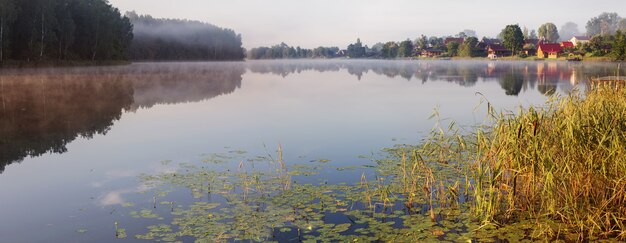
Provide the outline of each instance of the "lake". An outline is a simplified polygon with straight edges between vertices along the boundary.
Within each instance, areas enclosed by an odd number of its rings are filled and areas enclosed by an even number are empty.
[[[450,61],[298,60],[294,61],[262,61],[211,63],[136,63],[127,66],[31,69],[2,69],[0,76],[0,242],[134,242],[136,234],[145,234],[147,226],[171,221],[172,216],[153,216],[141,209],[153,209],[164,214],[175,209],[174,202],[182,207],[196,201],[223,202],[228,198],[195,197],[193,188],[176,188],[161,195],[142,176],[184,171],[187,165],[201,166],[210,171],[267,170],[273,166],[268,161],[279,161],[292,170],[300,165],[315,173],[297,173],[289,180],[299,184],[318,183],[337,185],[341,183],[359,183],[361,176],[376,177],[371,168],[383,149],[399,144],[416,144],[429,133],[438,121],[446,124],[453,121],[465,127],[482,123],[486,120],[487,101],[498,110],[514,112],[521,107],[540,106],[554,95],[566,95],[573,90],[584,90],[586,82],[593,77],[615,75],[618,64],[605,63]],[[116,236],[116,223],[129,237]],[[278,236],[279,241],[295,240]]]

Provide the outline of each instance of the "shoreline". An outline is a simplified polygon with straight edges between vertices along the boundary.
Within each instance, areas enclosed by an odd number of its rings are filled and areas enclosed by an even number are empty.
[[[267,61],[309,61],[332,60],[366,60],[389,61],[495,61],[518,62],[561,62],[584,63],[625,63],[622,61],[613,61],[607,58],[602,57],[598,58],[588,58],[578,61],[569,61],[564,58],[554,59],[525,58],[513,57],[508,57],[496,59],[491,59],[483,57],[463,57],[441,58],[397,58],[391,59],[369,58],[347,58],[341,57],[339,58],[305,58],[283,59],[261,59],[227,60],[136,60],[114,61],[62,61],[40,62],[5,61],[4,63],[0,63],[0,69],[17,68],[48,68],[71,67],[84,67],[107,66],[124,66],[136,63],[182,63],[195,62],[199,63],[208,62],[242,62]]]

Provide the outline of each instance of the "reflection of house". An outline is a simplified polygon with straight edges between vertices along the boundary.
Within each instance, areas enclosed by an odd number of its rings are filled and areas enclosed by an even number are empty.
[[[575,47],[576,46],[580,44],[588,43],[590,40],[590,38],[586,36],[574,36],[574,37],[570,39],[570,43],[571,41]]]
[[[562,43],[560,44],[563,49],[574,48],[574,46],[573,42],[567,41],[562,41],[564,42],[560,42]]]
[[[512,56],[512,51],[500,44],[489,44],[487,48],[487,52],[489,57]]]
[[[540,58],[558,58],[560,53],[562,52],[562,48],[560,44],[540,44],[537,49],[537,56]]]
[[[459,44],[462,44],[464,42],[464,38],[457,38],[449,37],[445,39],[444,43],[446,46],[450,43],[455,42]]]
[[[443,51],[439,49],[431,48],[427,48],[423,50],[422,49],[421,56],[424,57],[434,57],[442,55]]]

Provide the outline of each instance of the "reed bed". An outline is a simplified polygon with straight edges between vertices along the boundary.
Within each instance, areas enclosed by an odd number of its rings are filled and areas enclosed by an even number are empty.
[[[547,224],[542,225],[548,235],[557,236],[561,233],[575,233],[580,240],[596,237],[618,237],[626,240],[626,132],[626,92],[622,88],[604,87],[591,89],[585,95],[575,94],[562,98],[552,99],[544,109],[533,108],[522,110],[515,116],[500,115],[493,130],[488,132],[478,131],[475,136],[477,149],[474,176],[477,182],[475,191],[477,212],[487,221],[503,223],[524,218],[561,222],[554,227]]]

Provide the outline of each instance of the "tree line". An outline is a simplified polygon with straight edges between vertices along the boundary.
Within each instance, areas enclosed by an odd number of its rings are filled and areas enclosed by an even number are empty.
[[[247,54],[249,59],[317,58],[331,58],[335,57],[392,59],[397,58],[409,58],[420,56],[424,50],[437,51],[440,57],[482,57],[487,56],[486,45],[496,43],[504,46],[514,55],[525,56],[529,54],[525,51],[538,48],[534,43],[540,40],[546,43],[556,43],[560,41],[569,41],[572,37],[584,35],[591,37],[590,42],[578,45],[574,48],[565,48],[565,53],[589,57],[608,57],[614,60],[625,60],[625,47],[626,19],[622,18],[616,13],[604,13],[590,19],[585,26],[587,32],[583,33],[579,30],[578,25],[572,22],[565,23],[560,29],[553,23],[546,23],[535,29],[522,28],[517,24],[507,25],[496,38],[485,37],[478,39],[475,31],[466,29],[453,36],[442,37],[422,35],[414,40],[380,42],[370,46],[363,44],[360,39],[350,44],[343,50],[319,47],[317,53],[312,50],[290,47],[284,43],[271,47],[252,48]],[[446,42],[447,37],[455,37],[463,40]]]
[[[126,50],[133,39],[132,26],[128,18],[123,17],[118,10],[104,0],[0,0],[0,63],[8,59],[22,61],[79,60],[117,60],[126,59]]]
[[[283,43],[269,47],[259,47],[250,49],[247,53],[247,58],[252,60],[259,59],[288,59],[311,58],[332,58],[336,57],[341,56],[339,47],[319,47],[312,49],[305,49],[300,47],[296,47],[290,46],[283,42]]]
[[[0,0],[0,65],[8,60],[20,62],[104,61],[119,60],[242,60],[245,54],[240,35],[231,30],[196,21],[169,19],[157,19],[147,15],[140,16],[133,12],[128,13],[124,16],[106,0]]]
[[[134,38],[128,52],[130,58],[134,60],[243,60],[245,52],[242,46],[242,40],[241,35],[230,29],[221,28],[210,24],[197,21],[193,21],[176,19],[164,19],[154,18],[149,15],[139,15],[134,12],[128,12],[126,15],[134,27]]]

